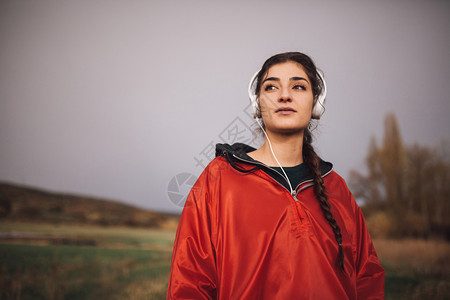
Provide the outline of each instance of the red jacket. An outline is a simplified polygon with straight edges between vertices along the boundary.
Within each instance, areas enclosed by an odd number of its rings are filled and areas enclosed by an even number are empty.
[[[339,268],[337,261],[338,248],[332,229],[324,217],[313,191],[311,180],[304,181],[298,188],[296,197],[263,170],[258,170],[248,173],[239,172],[223,157],[216,157],[203,172],[189,194],[180,221],[175,241],[167,299],[384,299],[384,270],[378,260],[361,211],[342,178],[330,169],[323,176],[334,216],[342,231],[345,260],[345,275]],[[251,169],[253,165],[236,162],[242,169]]]

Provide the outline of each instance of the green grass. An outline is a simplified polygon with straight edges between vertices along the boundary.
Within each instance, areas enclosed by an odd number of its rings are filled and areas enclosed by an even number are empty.
[[[19,240],[5,240],[0,245],[0,299],[164,299],[167,287],[174,234],[174,230],[165,230],[122,228],[64,226],[51,226],[43,224],[10,224],[0,223],[0,232],[26,232],[30,238]],[[53,245],[54,241],[62,238],[74,240],[81,239],[88,239],[96,241],[96,247],[87,247],[59,245]]]
[[[386,299],[445,299],[449,299],[450,291],[450,262],[448,255],[450,252],[450,245],[448,242],[436,240],[421,240],[407,239],[401,240],[375,239],[374,244],[381,262],[385,269],[386,273],[386,282],[385,287],[386,295]]]
[[[113,249],[89,247],[49,246],[17,245],[4,245],[0,246],[0,256],[3,262],[1,271],[2,299],[6,299],[14,294],[6,292],[13,286],[21,286],[22,299],[50,299],[54,298],[75,299],[98,299],[98,297],[111,297],[118,294],[130,284],[136,281],[150,281],[158,278],[168,276],[170,267],[170,253],[140,249]]]
[[[449,299],[450,285],[449,287],[448,278],[425,276],[418,274],[397,274],[387,271],[386,276],[386,282],[385,291],[387,300],[392,299],[392,300],[401,299]]]
[[[419,282],[417,279],[408,275],[397,275],[387,272],[386,277],[386,282],[385,287],[386,295],[387,299],[399,299],[404,295],[405,291],[409,291],[414,289],[418,286]]]

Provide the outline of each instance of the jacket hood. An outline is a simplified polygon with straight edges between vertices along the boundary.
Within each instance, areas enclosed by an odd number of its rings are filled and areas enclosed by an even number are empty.
[[[256,150],[255,148],[245,144],[241,143],[236,143],[231,145],[227,144],[220,144],[220,143],[216,145],[216,157],[220,156],[226,158],[233,168],[239,171],[244,172],[248,172],[253,171],[259,169],[263,170],[279,182],[286,186],[287,186],[287,181],[282,175],[272,168],[250,157],[247,153]],[[324,161],[320,158],[319,168],[321,173],[323,177],[327,175],[332,171],[333,165],[329,162]],[[249,170],[248,170],[237,167],[235,163],[242,163],[252,165],[255,167]],[[305,176],[302,180],[303,182],[313,180],[313,174],[308,170]]]
[[[256,148],[250,146],[242,143],[235,143],[232,145],[226,144],[222,144],[218,143],[217,145],[216,143],[216,157],[221,156],[226,157],[226,152],[231,153],[229,154],[234,154],[240,157],[253,160],[250,156],[247,155],[247,153],[256,150]]]

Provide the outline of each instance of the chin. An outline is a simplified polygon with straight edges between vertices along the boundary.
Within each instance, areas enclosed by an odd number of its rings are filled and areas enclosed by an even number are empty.
[[[292,126],[278,126],[280,127],[275,127],[267,128],[266,126],[266,130],[272,133],[277,134],[289,135],[296,134],[301,134],[304,132],[305,128],[306,127]]]

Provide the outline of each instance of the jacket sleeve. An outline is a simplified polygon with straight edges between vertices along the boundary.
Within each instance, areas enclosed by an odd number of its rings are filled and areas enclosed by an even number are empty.
[[[210,200],[211,196],[208,177],[205,170],[194,185],[188,196],[181,216],[176,235],[173,252],[171,266],[167,295],[167,299],[216,299],[216,273],[215,252],[212,244],[211,237],[212,226],[211,225],[212,213]]]
[[[385,272],[379,261],[369,233],[361,210],[354,200],[352,195],[352,201],[354,205],[356,228],[356,233],[353,238],[356,245],[356,283],[358,299],[384,299]]]

